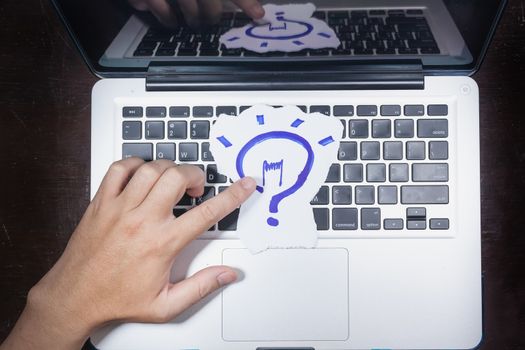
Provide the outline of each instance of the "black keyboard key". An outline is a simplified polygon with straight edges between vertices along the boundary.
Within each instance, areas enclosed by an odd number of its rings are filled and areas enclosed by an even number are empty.
[[[428,105],[427,108],[427,115],[430,116],[447,116],[448,114],[448,105],[444,104],[436,104],[434,105]]]
[[[333,108],[333,112],[334,116],[353,116],[354,114],[354,106],[350,105],[335,105]]]
[[[347,125],[345,120],[343,119],[340,120],[340,121],[343,127],[342,135],[342,139],[346,138],[346,129]]]
[[[145,138],[148,139],[152,139],[159,140],[164,138],[164,122],[160,121],[153,121],[149,122],[145,122]]]
[[[373,164],[367,164],[366,168],[367,174],[367,182],[385,182],[386,180],[386,165],[384,164],[375,164],[371,163]]]
[[[347,205],[352,204],[352,190],[351,186],[333,186],[332,189],[332,204],[337,205]]]
[[[210,186],[205,186],[204,188],[204,192],[202,196],[195,198],[195,204],[198,205],[202,204],[204,202],[209,199],[213,198],[215,195],[215,188]]]
[[[307,113],[307,106],[303,105],[299,105],[297,106],[302,112]]]
[[[221,231],[235,231],[237,228],[237,222],[240,210],[239,209],[235,209],[232,213],[229,214],[221,220],[219,221],[218,226],[218,230]]]
[[[126,118],[131,117],[142,117],[143,115],[143,108],[141,107],[134,106],[132,107],[123,107],[122,112],[122,116]]]
[[[156,148],[156,159],[165,159],[174,161],[175,160],[176,152],[176,147],[174,143],[157,143]]]
[[[448,137],[448,119],[421,119],[417,121],[418,128],[417,133],[419,138],[444,138]]]
[[[216,49],[201,49],[200,52],[200,56],[211,57],[216,57],[220,55],[220,52]]]
[[[430,229],[433,230],[445,230],[449,229],[449,219],[445,218],[432,218],[434,219],[430,219]]]
[[[398,48],[398,53],[401,55],[416,55],[418,54],[418,50],[417,49],[407,48]],[[405,113],[405,115],[406,115],[408,116],[409,115]]]
[[[206,181],[209,183],[226,183],[228,178],[224,175],[218,173],[217,166],[215,165],[208,165],[206,168]]]
[[[403,143],[399,141],[387,141],[383,143],[383,159],[388,160],[401,160],[403,157]]]
[[[426,219],[426,208],[422,207],[409,207],[411,208],[407,208],[406,211],[407,220],[410,219]]]
[[[377,106],[375,105],[358,105],[357,108],[357,115],[360,116],[377,116]]]
[[[361,149],[361,151],[360,156],[361,160],[379,160],[380,158],[380,143],[376,141],[364,141],[360,143]]]
[[[421,15],[423,14],[423,10],[419,9],[409,9],[405,12],[409,15]]]
[[[340,164],[332,164],[330,167],[327,177],[325,182],[329,183],[334,182],[340,182],[340,172],[341,174]]]
[[[385,10],[370,10],[369,13],[370,15],[375,16],[382,16],[386,14]]]
[[[210,128],[210,123],[207,121],[192,121],[190,124],[190,138],[193,139],[207,139],[209,138]]]
[[[187,122],[185,121],[172,121],[168,122],[168,139],[187,139]]]
[[[173,214],[175,217],[179,217],[183,215],[187,212],[187,209],[179,208],[174,208],[173,210]]]
[[[201,145],[201,160],[206,162],[213,161],[214,161],[214,159],[210,151],[210,143],[208,142],[203,142]]]
[[[327,205],[329,202],[329,190],[328,186],[322,186],[319,190],[318,192],[311,201],[310,204],[315,205]]]
[[[379,208],[361,208],[361,230],[379,230],[381,227],[381,213]]]
[[[332,230],[356,230],[358,227],[358,212],[356,208],[334,208],[332,211]]]
[[[402,230],[404,225],[403,224],[403,219],[399,218],[395,218],[391,219],[384,219],[383,224],[384,229],[387,230]]]
[[[448,158],[448,142],[446,141],[433,141],[429,142],[429,159],[434,160],[447,160]]]
[[[368,138],[369,134],[368,127],[368,120],[358,119],[354,120],[350,120],[349,123],[349,138]]]
[[[366,205],[374,204],[375,203],[375,199],[374,186],[355,186],[355,204]]]
[[[405,105],[404,108],[404,115],[407,116],[423,116],[425,112],[425,108],[424,105]]]
[[[414,136],[414,121],[411,119],[396,119],[394,122],[394,136],[397,138],[413,138]]]
[[[340,142],[340,144],[338,154],[338,160],[357,160],[357,143],[355,142]]]
[[[449,180],[449,175],[448,164],[444,163],[413,163],[412,166],[412,181],[417,182],[445,182]]]
[[[362,182],[363,180],[363,165],[361,164],[344,164],[343,173],[343,178],[344,182]]]
[[[383,116],[400,116],[401,114],[401,106],[397,105],[382,105],[380,108],[380,114]]]
[[[213,115],[213,107],[209,106],[194,106],[192,111],[194,117],[212,117]]]
[[[311,106],[310,107],[310,113],[317,113],[315,112],[321,113],[328,116],[331,114],[330,111],[330,106],[326,105],[313,105]]]
[[[398,201],[397,196],[397,186],[379,186],[378,189],[378,203],[381,204],[397,204]]]
[[[138,49],[134,51],[133,56],[138,57],[138,56],[143,57],[149,57],[153,55],[154,51],[153,49],[148,49],[136,48]]]
[[[239,113],[241,113],[246,110],[250,108],[251,107],[253,106],[240,106],[239,109]]]
[[[185,193],[182,197],[177,204],[177,206],[192,206],[194,202],[192,197]],[[176,214],[175,216],[177,216]]]
[[[186,106],[174,106],[169,108],[169,116],[173,118],[181,118],[189,117],[190,113],[190,108]]]
[[[391,163],[389,166],[389,181],[392,182],[408,182],[409,178],[409,169],[408,164],[404,163]]]
[[[373,120],[372,123],[372,137],[375,138],[390,138],[391,136],[391,121],[387,119],[382,119],[380,120]]]
[[[198,159],[198,144],[196,143],[180,143],[179,146],[179,161],[197,161]]]
[[[149,117],[155,117],[162,118],[166,117],[166,107],[146,107],[146,116]]]
[[[158,48],[156,52],[155,51],[155,56],[160,57],[170,57],[175,55],[175,49],[173,48]]]
[[[126,121],[122,123],[122,139],[125,140],[140,140],[142,136],[142,123],[139,121]]]
[[[124,143],[122,146],[122,159],[133,157],[138,157],[146,161],[150,161],[153,160],[153,145],[149,143],[142,143],[138,144],[130,143]]]
[[[225,114],[231,116],[236,116],[237,114],[237,107],[235,106],[217,106],[216,109],[216,115],[219,116],[222,114]]]
[[[410,141],[406,143],[406,159],[411,160],[424,160],[425,158],[425,142],[423,141]]]
[[[449,200],[449,189],[447,185],[409,185],[401,187],[401,204],[448,204]]]
[[[330,229],[329,228],[329,209],[327,208],[313,208],[314,219],[316,223],[317,226],[317,230],[321,231]]]
[[[410,230],[422,230],[426,229],[426,220],[407,220],[407,229]]]
[[[438,47],[437,46],[435,47],[429,47],[421,48],[420,51],[421,54],[440,54],[440,51]]]

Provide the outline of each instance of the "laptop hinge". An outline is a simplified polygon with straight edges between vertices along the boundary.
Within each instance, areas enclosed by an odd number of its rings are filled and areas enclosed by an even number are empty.
[[[152,62],[148,68],[146,79],[146,91],[172,91],[267,90],[361,90],[424,89],[424,78],[422,65],[419,60],[404,61],[388,60],[390,61],[356,61],[341,63],[331,61],[321,62],[281,62],[221,62],[205,64],[192,62]]]

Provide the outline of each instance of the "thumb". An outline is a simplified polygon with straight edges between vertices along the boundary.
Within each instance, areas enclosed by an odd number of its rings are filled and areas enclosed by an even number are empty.
[[[226,266],[212,266],[201,270],[188,278],[171,286],[168,295],[168,305],[170,313],[173,318],[214,291],[224,286],[233,282],[237,279],[237,274],[234,269]]]

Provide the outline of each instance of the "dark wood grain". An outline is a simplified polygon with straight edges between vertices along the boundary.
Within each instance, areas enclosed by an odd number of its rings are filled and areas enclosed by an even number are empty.
[[[14,324],[24,305],[27,292],[57,260],[89,201],[90,127],[90,91],[96,79],[87,69],[48,2],[44,0],[3,0],[0,4],[0,279],[0,340],[4,339]],[[482,215],[482,246],[484,282],[484,317],[485,331],[482,349],[525,349],[525,217],[523,213],[525,200],[525,19],[523,13],[523,2],[511,0],[482,68],[475,76],[480,88]]]

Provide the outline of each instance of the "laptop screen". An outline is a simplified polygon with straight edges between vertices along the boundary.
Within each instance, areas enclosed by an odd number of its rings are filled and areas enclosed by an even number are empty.
[[[209,67],[215,62],[231,62],[248,66],[254,62],[317,62],[336,61],[344,64],[359,61],[375,61],[418,60],[428,74],[471,74],[478,68],[506,1],[502,0],[354,0],[281,1],[229,0],[52,0],[90,68],[99,76],[143,76],[152,62],[205,64]]]

